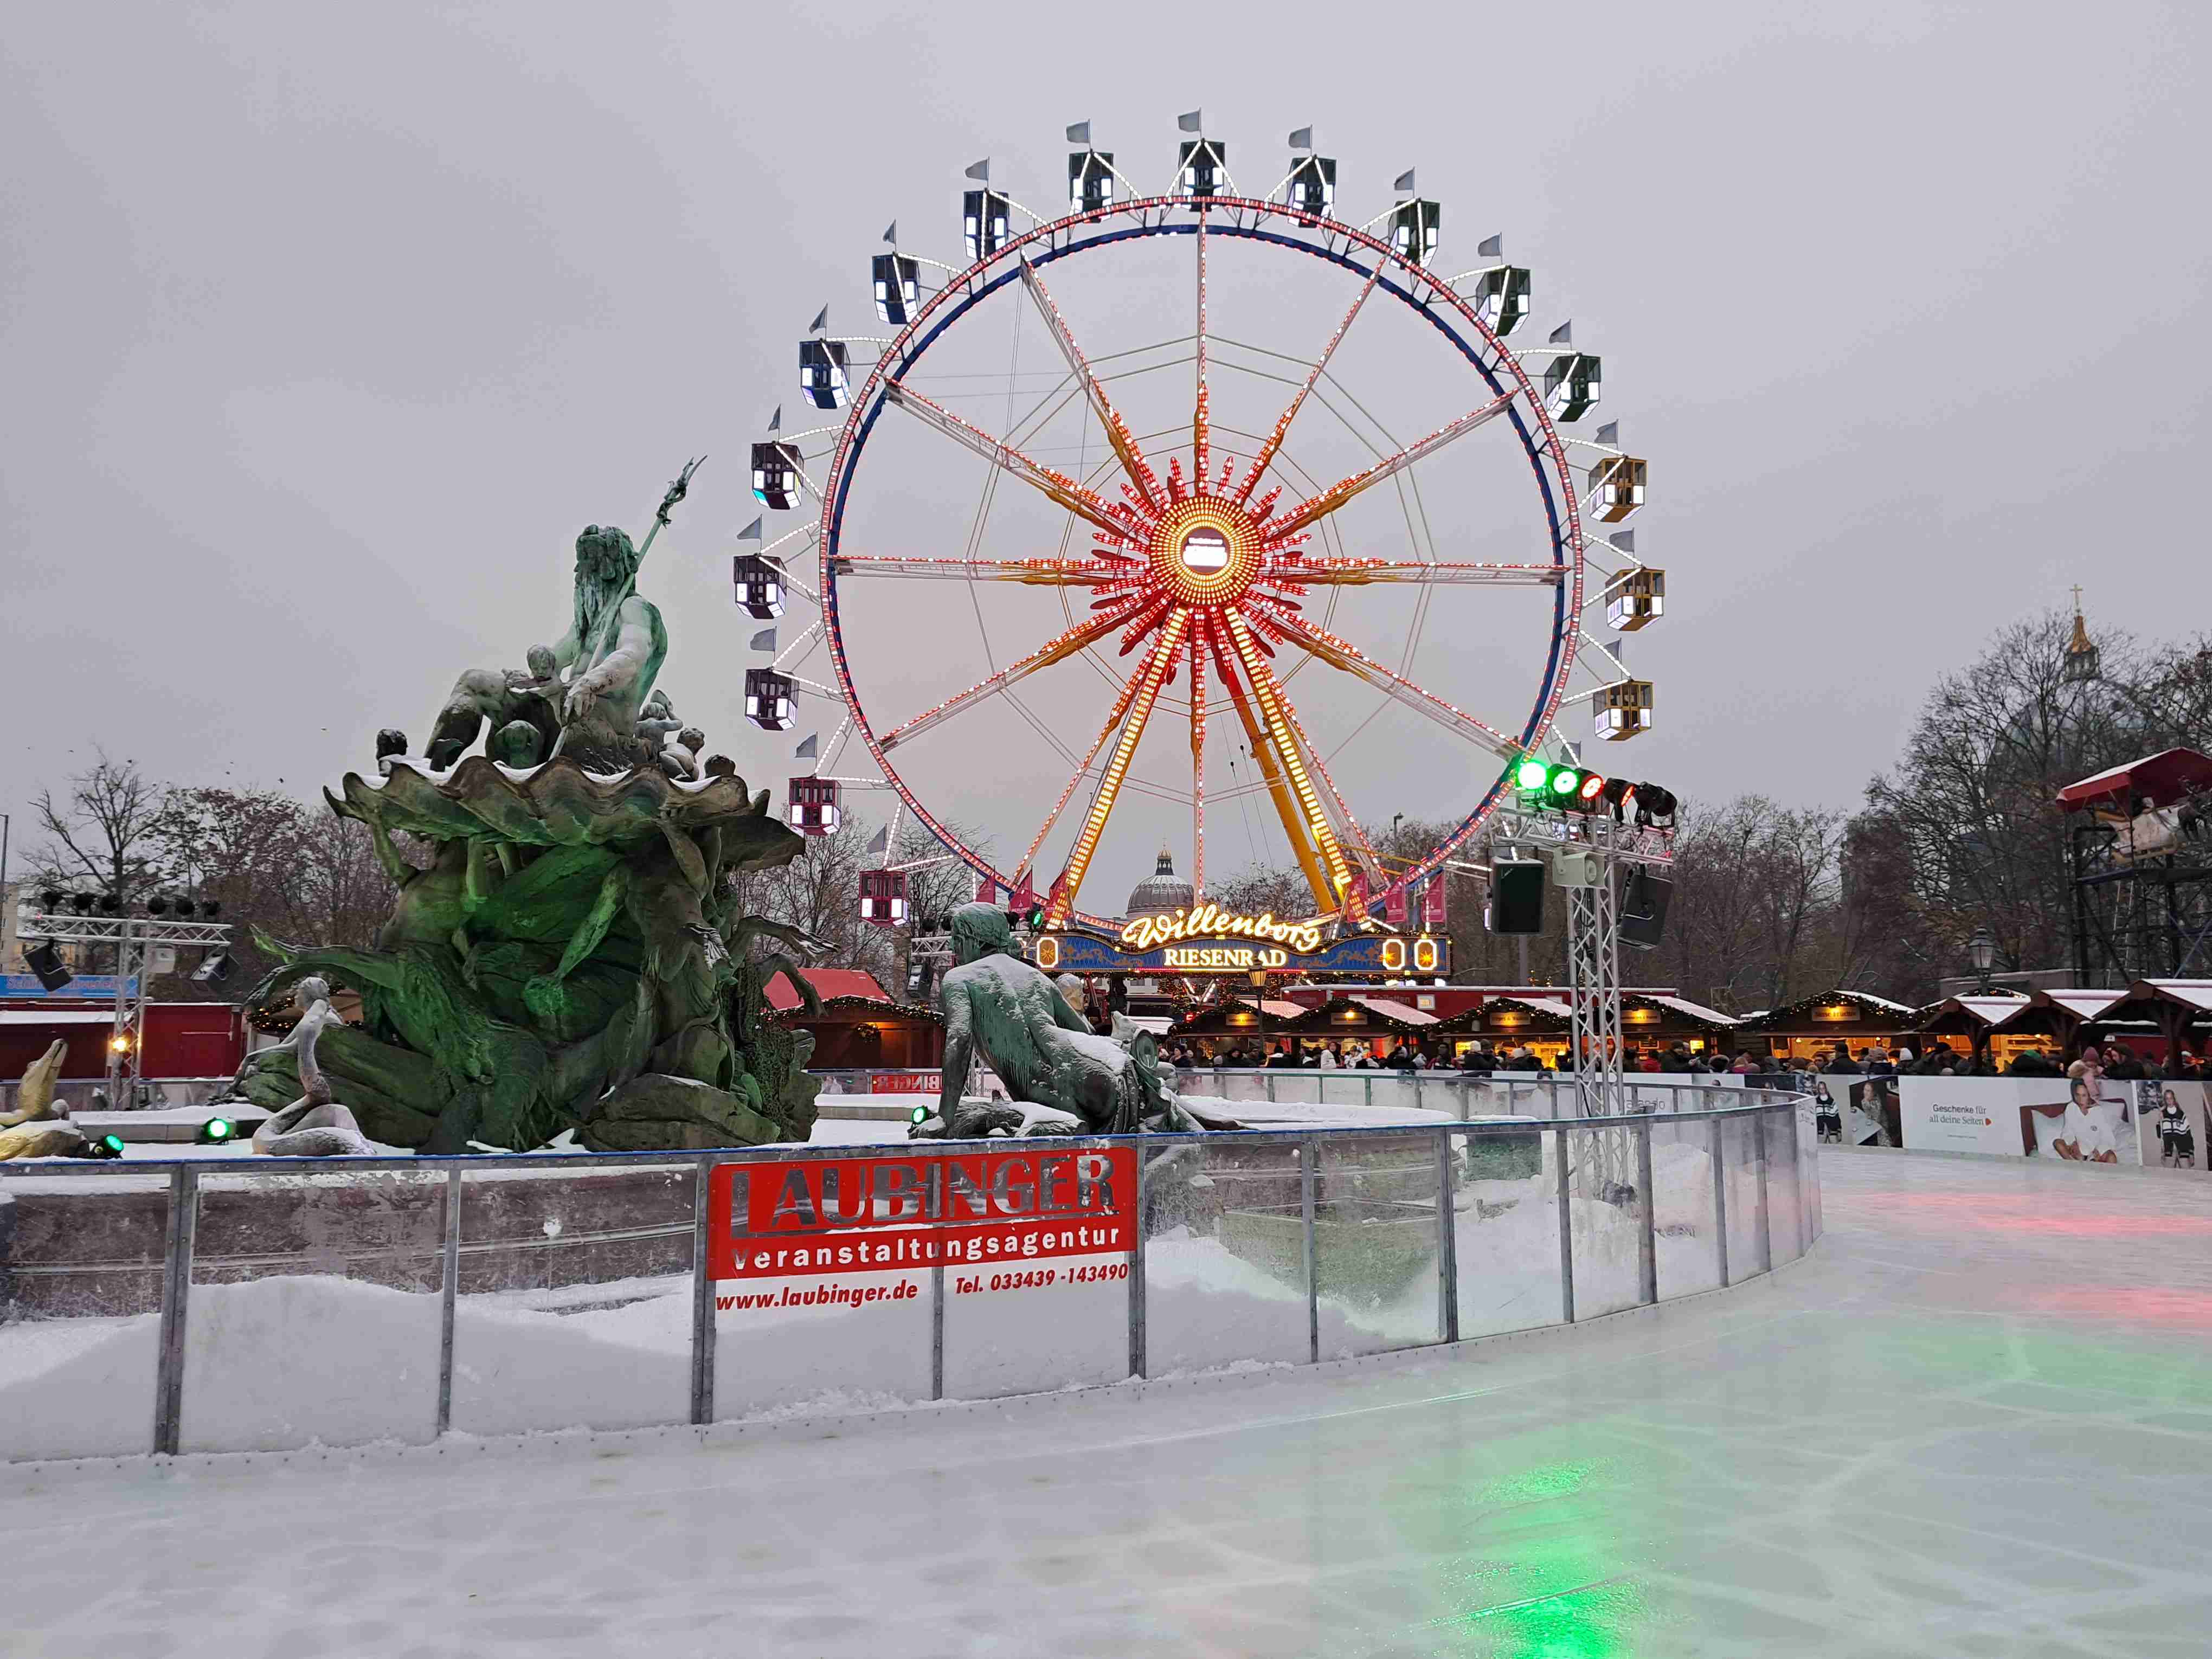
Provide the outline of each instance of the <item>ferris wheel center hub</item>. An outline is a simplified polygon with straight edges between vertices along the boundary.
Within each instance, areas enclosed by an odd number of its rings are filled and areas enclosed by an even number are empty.
[[[1202,606],[1228,604],[1241,596],[1260,575],[1262,565],[1261,540],[1252,513],[1231,499],[1200,495],[1173,504],[1161,517],[1152,537],[1152,562],[1156,578],[1184,605]]]

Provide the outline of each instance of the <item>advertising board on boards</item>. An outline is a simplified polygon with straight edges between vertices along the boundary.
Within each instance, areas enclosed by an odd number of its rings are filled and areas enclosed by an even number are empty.
[[[716,1280],[887,1272],[940,1266],[1017,1264],[1047,1258],[1125,1252],[1134,1248],[1137,1200],[1136,1154],[1131,1147],[1054,1149],[1033,1143],[1016,1152],[891,1151],[843,1158],[718,1165],[709,1188],[709,1269]]]

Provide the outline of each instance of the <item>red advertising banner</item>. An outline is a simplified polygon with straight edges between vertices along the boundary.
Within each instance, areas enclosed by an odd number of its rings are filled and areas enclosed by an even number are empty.
[[[937,1094],[942,1088],[942,1073],[938,1071],[879,1072],[872,1073],[869,1079],[869,1091],[872,1094],[919,1093]]]
[[[1030,1142],[1019,1151],[921,1152],[715,1166],[709,1188],[709,1267],[714,1279],[891,1271],[904,1267],[1022,1261],[1053,1257],[1127,1252],[1135,1246],[1137,1164],[1133,1147],[1053,1151],[1048,1143]]]

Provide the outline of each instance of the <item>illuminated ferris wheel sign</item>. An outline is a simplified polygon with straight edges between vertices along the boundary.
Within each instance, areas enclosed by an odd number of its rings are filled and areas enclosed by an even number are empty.
[[[755,494],[770,508],[818,507],[816,517],[738,559],[738,602],[763,620],[781,615],[787,587],[816,601],[819,620],[779,648],[772,630],[755,641],[777,655],[747,675],[747,714],[771,730],[795,725],[795,698],[834,696],[844,710],[810,778],[793,780],[791,816],[800,829],[833,828],[844,787],[884,788],[979,877],[1042,908],[1048,927],[1109,925],[1079,904],[1146,730],[1164,710],[1187,710],[1194,884],[1205,896],[1208,717],[1232,713],[1320,921],[1402,927],[1431,878],[1510,793],[1520,763],[1544,750],[1579,663],[1601,737],[1621,739],[1649,726],[1651,692],[1589,628],[1634,630],[1661,613],[1665,577],[1637,559],[1632,532],[1587,533],[1591,523],[1616,524],[1643,505],[1646,463],[1623,452],[1610,424],[1589,441],[1563,434],[1598,402],[1601,365],[1561,326],[1533,351],[1504,344],[1529,316],[1531,274],[1504,261],[1499,238],[1482,244],[1486,264],[1450,277],[1432,272],[1443,211],[1402,176],[1396,203],[1360,228],[1334,219],[1335,161],[1312,153],[1310,129],[1295,134],[1288,173],[1264,196],[1238,192],[1221,144],[1192,116],[1167,192],[1139,193],[1080,125],[1069,129],[1068,212],[1047,221],[991,186],[988,162],[970,169],[962,210],[968,264],[957,269],[894,251],[874,258],[875,311],[894,335],[866,341],[830,336],[825,310],[799,348],[801,390],[816,409],[844,411],[841,424],[784,435],[779,416],[752,452]],[[928,781],[902,770],[912,741],[1093,647],[1118,647],[1118,668],[1074,771],[1010,869],[965,845],[931,809]],[[1053,503],[1085,547],[1074,556],[922,556],[853,544],[845,528],[872,434],[884,419],[918,422]],[[1479,782],[1468,811],[1443,844],[1409,866],[1380,859],[1294,707],[1282,662],[1309,658],[1419,714]],[[1526,709],[1495,724],[1316,619],[1309,596],[1395,584],[1414,603],[1426,586],[1549,589],[1550,638]],[[857,685],[847,622],[861,606],[896,606],[902,582],[1023,583],[1070,592],[1086,613],[987,677],[927,708],[872,709]],[[1332,550],[1317,532],[1347,503],[1492,426],[1511,434],[1528,459],[1547,534],[1525,563],[1367,556]],[[1316,488],[1285,453],[1302,411],[1327,395],[1333,358],[1365,308],[1376,302],[1409,307],[1474,374],[1463,412],[1332,484]],[[1065,260],[1113,261],[1152,238],[1188,237],[1195,295],[1190,346],[1194,392],[1187,425],[1139,438],[1053,292]],[[1214,430],[1208,261],[1224,241],[1334,270],[1349,291],[1340,322],[1297,374],[1273,427],[1246,441]],[[922,391],[924,358],[994,294],[1017,287],[1057,349],[1068,397],[1081,397],[1111,453],[1085,477],[1070,476]]]

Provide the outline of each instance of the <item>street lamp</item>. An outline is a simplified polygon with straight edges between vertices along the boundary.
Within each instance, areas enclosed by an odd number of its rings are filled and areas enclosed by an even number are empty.
[[[1996,953],[1996,940],[1988,927],[1984,926],[1977,929],[1968,943],[1970,958],[1979,979],[1978,992],[1986,995],[1992,990],[1991,972]]]

